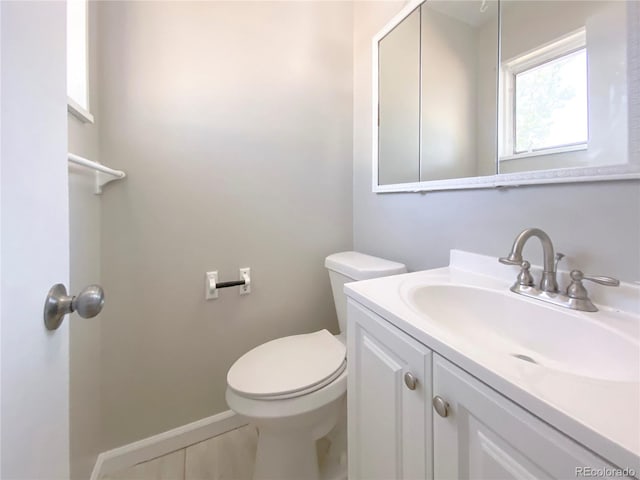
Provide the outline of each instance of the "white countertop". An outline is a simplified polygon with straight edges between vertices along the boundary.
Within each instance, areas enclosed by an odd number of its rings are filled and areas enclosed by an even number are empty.
[[[608,381],[554,370],[506,356],[502,353],[492,351],[484,345],[472,344],[438,325],[403,300],[403,292],[416,285],[440,285],[453,284],[495,289],[513,295],[509,290],[517,275],[518,268],[498,264],[496,258],[452,250],[449,267],[345,284],[346,295],[375,312],[440,355],[448,359],[557,429],[619,467],[640,470],[640,377],[636,382]],[[608,327],[640,343],[640,287],[624,283],[617,289],[589,286],[592,298],[601,310],[610,314]],[[573,312],[578,315],[587,315],[590,321],[598,320],[597,313]],[[558,279],[561,287],[567,284],[561,272]],[[529,298],[552,309],[564,309]],[[610,318],[615,318],[612,326]]]

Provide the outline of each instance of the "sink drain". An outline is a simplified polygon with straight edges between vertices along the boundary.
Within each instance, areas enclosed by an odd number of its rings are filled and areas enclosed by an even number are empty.
[[[511,354],[511,356],[530,363],[537,364],[539,363],[536,360],[529,356],[522,354]]]

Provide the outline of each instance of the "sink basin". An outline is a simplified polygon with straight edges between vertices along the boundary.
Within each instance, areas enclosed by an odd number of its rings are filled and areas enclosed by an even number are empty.
[[[575,375],[603,380],[626,382],[640,382],[640,345],[636,323],[630,320],[631,315],[615,312],[602,311],[594,313],[576,312],[555,307],[511,293],[476,287],[446,284],[413,286],[404,290],[402,299],[416,312],[427,317],[434,326],[478,348],[508,356],[513,360],[536,364],[543,367]],[[620,331],[614,327],[622,323],[635,325],[636,331]]]

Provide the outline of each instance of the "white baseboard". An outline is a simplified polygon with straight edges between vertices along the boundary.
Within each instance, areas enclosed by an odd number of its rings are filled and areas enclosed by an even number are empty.
[[[110,474],[181,449],[243,426],[248,423],[242,418],[229,410],[219,414],[199,420],[159,434],[99,454],[91,476],[91,480],[99,480],[101,475]]]

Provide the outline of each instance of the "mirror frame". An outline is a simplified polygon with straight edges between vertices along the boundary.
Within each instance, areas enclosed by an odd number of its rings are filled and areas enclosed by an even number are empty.
[[[628,128],[628,160],[626,164],[603,166],[564,168],[483,176],[431,181],[420,181],[398,184],[378,185],[378,140],[379,70],[379,42],[411,13],[428,0],[411,0],[372,38],[372,192],[377,193],[411,192],[510,187],[530,185],[606,181],[635,180],[640,179],[640,68],[635,67],[640,61],[640,28],[627,28],[628,48]],[[629,2],[626,8],[630,10],[628,18],[637,18],[640,13],[640,2]],[[496,156],[495,161],[497,173],[498,161]],[[501,38],[499,36],[499,51]]]

